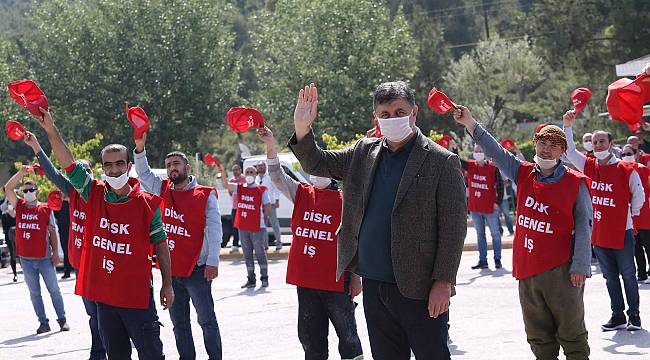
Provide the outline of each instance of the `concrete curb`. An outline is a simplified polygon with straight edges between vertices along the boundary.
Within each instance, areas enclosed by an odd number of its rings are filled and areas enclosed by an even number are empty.
[[[269,247],[267,251],[267,257],[270,259],[286,259],[288,256],[288,252],[291,245],[284,245],[282,249],[278,251],[275,250],[274,246]],[[239,260],[243,259],[243,254],[241,249],[233,253],[230,248],[221,248],[220,260]],[[502,249],[512,249],[512,236],[506,236],[502,241]],[[477,244],[474,242],[470,243],[464,243],[463,251],[478,251]],[[493,248],[491,243],[488,239],[488,250],[492,250]]]

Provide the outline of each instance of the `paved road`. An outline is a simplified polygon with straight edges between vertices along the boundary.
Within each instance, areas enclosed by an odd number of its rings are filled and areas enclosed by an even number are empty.
[[[270,265],[270,285],[268,289],[241,290],[239,286],[245,281],[245,268],[243,262],[235,260],[222,260],[219,277],[213,286],[217,313],[222,335],[225,359],[301,359],[303,355],[296,333],[297,303],[295,288],[284,283],[286,259],[273,259]],[[525,338],[518,299],[516,282],[508,271],[485,270],[480,273],[469,269],[476,260],[475,252],[464,252],[458,278],[458,296],[453,299],[451,310],[451,348],[454,359],[511,359],[515,360],[530,359],[531,355]],[[0,359],[86,359],[89,346],[87,320],[80,298],[73,294],[74,280],[60,282],[72,331],[68,333],[55,332],[37,336],[33,334],[38,325],[30,303],[26,285],[21,281],[13,285],[8,269],[1,269],[0,274]],[[609,317],[609,303],[603,278],[599,273],[587,282],[585,297],[587,320],[593,360],[650,359],[650,333],[644,330],[632,333],[626,331],[602,333],[598,326]],[[169,314],[161,311],[162,335],[168,360],[177,358]],[[372,358],[361,304],[356,313],[366,359]],[[650,285],[641,285],[641,302],[642,312],[650,308]],[[197,324],[194,334],[199,359],[205,358],[200,329]],[[330,334],[330,352],[333,359],[339,358],[336,349],[336,337],[331,327]],[[51,319],[55,318],[49,297],[45,294],[46,310]],[[504,252],[504,265],[510,270],[511,251]],[[650,315],[642,318],[650,327]],[[156,290],[160,280],[156,272]],[[52,319],[51,324],[55,328],[56,324]]]

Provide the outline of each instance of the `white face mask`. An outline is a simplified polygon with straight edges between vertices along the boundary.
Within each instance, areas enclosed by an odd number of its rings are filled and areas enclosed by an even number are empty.
[[[410,126],[409,119],[410,121],[410,114],[404,117],[388,118],[386,119],[378,118],[379,125],[382,135],[386,137],[389,141],[396,142],[400,142],[410,135],[414,131]]]
[[[623,155],[622,160],[628,162],[632,162],[632,163],[636,162],[635,158],[632,154],[632,156],[624,156]]]
[[[590,141],[584,141],[583,144],[583,148],[587,151],[593,151],[593,143]]]
[[[610,155],[610,151],[608,150],[605,150],[601,151],[594,151],[593,153],[596,158],[600,160],[604,160],[605,159]]]
[[[118,177],[112,177],[107,175],[105,176],[105,180],[112,189],[120,189],[124,187],[127,183],[129,178],[128,173],[129,172],[124,173]]]
[[[247,184],[253,184],[255,182],[255,178],[256,177],[248,175],[250,176],[245,176],[245,177]]]
[[[24,193],[24,200],[29,203],[33,202],[37,200],[36,192],[26,192],[28,193]]]
[[[309,179],[312,183],[317,189],[324,189],[328,187],[331,183],[331,179],[324,177],[322,177],[310,175]]]
[[[544,159],[535,155],[534,158],[535,163],[542,169],[546,170],[554,167],[558,164],[558,160],[552,159]]]
[[[485,159],[485,154],[483,153],[474,152],[473,154],[473,158],[477,161],[481,162],[482,161]]]

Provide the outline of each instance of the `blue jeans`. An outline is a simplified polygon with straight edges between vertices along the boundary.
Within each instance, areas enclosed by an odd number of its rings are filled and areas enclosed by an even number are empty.
[[[116,360],[131,359],[132,348],[131,340],[137,350],[139,359],[156,360],[164,360],[163,345],[160,339],[160,327],[153,297],[153,292],[150,292],[149,309],[137,309],[111,306],[97,301],[97,318],[100,331],[109,359]]]
[[[594,246],[594,250],[604,276],[611,303],[612,316],[619,317],[624,316],[625,305],[619,277],[622,277],[626,296],[628,304],[628,315],[639,315],[639,292],[636,278],[635,257],[635,244],[634,231],[631,229],[626,231],[625,236],[623,249],[611,249],[598,246]]]
[[[32,304],[36,314],[40,323],[45,324],[49,322],[45,312],[43,301],[41,294],[40,281],[39,275],[41,276],[50,295],[57,316],[57,320],[62,321],[66,320],[64,305],[58,284],[55,267],[53,265],[50,258],[39,259],[35,260],[23,258],[21,256],[21,264],[25,281],[28,287]]]
[[[90,356],[89,360],[97,360],[106,358],[106,351],[104,347],[102,338],[99,329],[98,325],[97,312],[97,303],[93,301],[88,300],[84,297],[82,297],[83,302],[86,312],[89,317],[89,325],[91,333],[91,343]]]
[[[470,212],[476,230],[479,255],[479,261],[487,261],[487,243],[485,229],[486,222],[490,231],[492,239],[494,258],[496,260],[501,260],[501,238],[499,217],[499,210],[495,210],[490,214],[486,214],[475,212]]]
[[[191,299],[197,314],[198,322],[202,329],[205,348],[210,360],[220,360],[222,356],[222,349],[220,333],[214,309],[214,303],[211,291],[211,281],[207,281],[204,276],[205,265],[195,267],[190,277],[172,277],[172,284],[175,295],[175,300],[170,310],[170,316],[173,323],[177,349],[181,360],[196,359],[196,354],[192,334],[190,320],[190,310],[189,303]]]
[[[514,228],[512,219],[510,215],[510,211],[509,200],[506,198],[504,198],[500,206],[500,211],[504,216],[505,221],[507,229],[508,229],[509,233],[513,233]]]

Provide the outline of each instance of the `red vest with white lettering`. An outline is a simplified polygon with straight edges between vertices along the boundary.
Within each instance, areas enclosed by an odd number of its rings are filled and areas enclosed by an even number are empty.
[[[141,191],[139,182],[132,178],[128,180],[132,188],[128,201],[121,203],[112,203],[105,200],[104,194],[106,187],[103,183],[93,180],[88,203],[86,229],[78,278],[75,293],[90,300],[118,307],[144,309],[148,308],[150,298],[151,262],[149,258],[150,238],[150,225],[156,210],[162,201],[160,197]]]
[[[79,268],[83,242],[86,213],[86,201],[80,196],[78,192],[73,189],[70,193],[69,198],[70,196],[70,221],[68,245],[68,255],[69,261],[73,268],[77,269]]]
[[[592,181],[591,187],[592,203],[594,213],[593,217],[594,223],[592,235],[592,243],[598,246],[615,249],[624,249],[624,239],[627,223],[627,217],[631,196],[629,188],[629,178],[634,168],[632,164],[620,161],[616,163],[603,166],[598,164],[596,159],[588,158],[585,163],[584,172]]]
[[[51,209],[46,204],[38,202],[34,208],[29,208],[23,198],[18,200],[16,210],[16,255],[31,258],[44,258],[48,255],[46,254],[47,244],[47,227],[49,223],[51,213]]]
[[[513,275],[518,281],[541,273],[566,263],[570,260],[571,252],[571,242],[574,230],[573,207],[578,195],[581,180],[588,182],[585,176],[568,168],[559,181],[552,184],[547,184],[537,181],[533,163],[524,162],[520,165],[517,184],[517,224],[513,244]]]
[[[639,175],[645,192],[646,199],[642,207],[638,216],[633,216],[632,218],[635,229],[640,230],[650,230],[650,168],[638,163],[632,164]]]
[[[200,254],[204,239],[206,219],[206,206],[210,194],[215,188],[198,185],[192,189],[184,190],[176,190],[171,188],[171,182],[167,179],[162,182],[161,195],[163,202],[161,206],[162,219],[167,235],[172,267],[172,276],[179,277],[186,277],[190,276],[197,263],[198,258]]]
[[[237,186],[237,208],[234,226],[238,229],[253,232],[259,232],[261,228],[260,219],[261,221],[262,201],[263,194],[267,188],[261,184],[254,187],[250,187],[246,184]]]
[[[336,232],[341,222],[342,202],[341,192],[336,190],[322,190],[306,184],[300,183],[297,189],[291,223],[293,238],[288,257],[286,282],[301,287],[321,290],[342,292],[344,288],[343,277],[338,282],[336,278],[337,256],[337,239]]]
[[[486,214],[490,214],[494,212],[494,207],[497,196],[496,189],[496,172],[498,169],[490,162],[485,162],[484,166],[479,166],[475,160],[468,160],[467,176],[468,180],[468,211]]]

